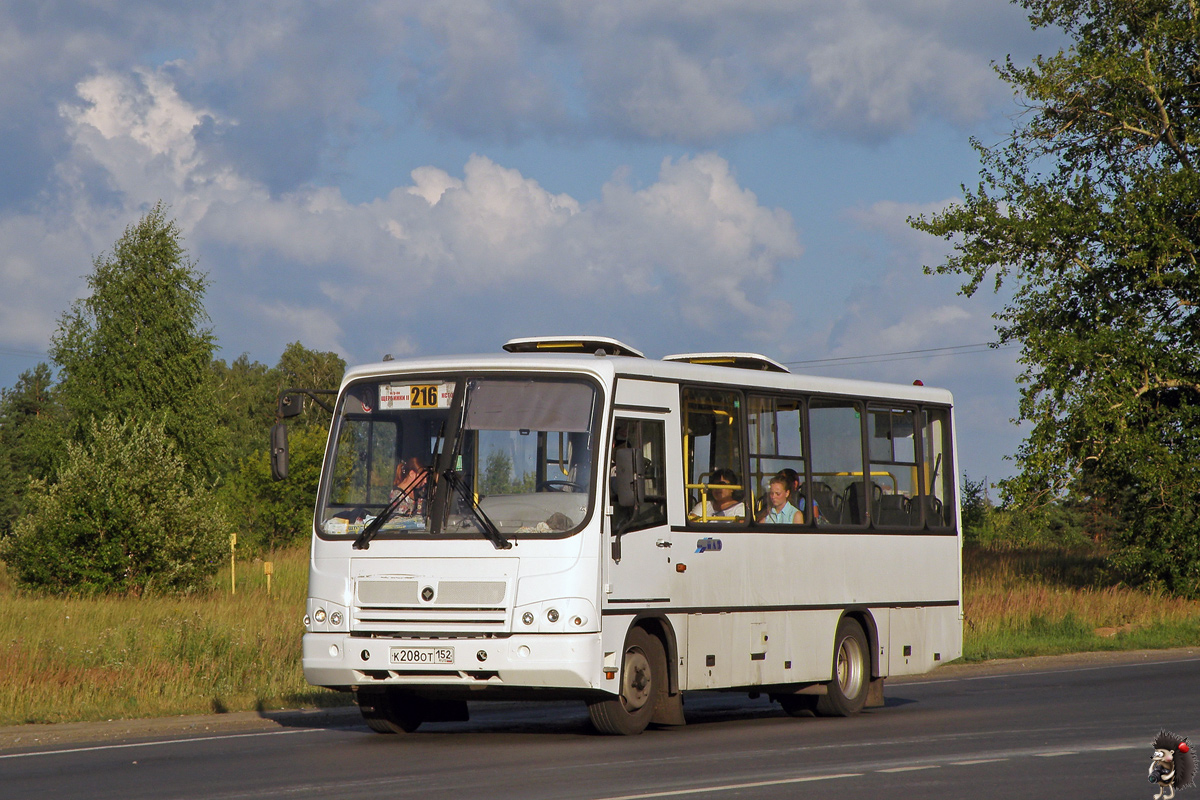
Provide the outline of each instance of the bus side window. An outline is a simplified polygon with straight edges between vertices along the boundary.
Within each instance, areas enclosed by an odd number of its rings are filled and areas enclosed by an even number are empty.
[[[642,479],[644,488],[644,500],[638,507],[622,507],[617,501],[618,492],[615,486],[611,486],[609,495],[613,508],[613,525],[616,530],[633,530],[665,524],[667,520],[665,481],[665,426],[661,420],[616,419],[614,428],[612,465],[610,469],[610,479],[615,477],[616,452],[624,447],[634,450],[635,473]]]
[[[861,421],[862,407],[855,401],[835,399],[815,398],[810,403],[809,417],[811,442],[811,460],[814,499],[821,507],[821,518],[831,524],[862,525],[866,523],[866,504],[869,498],[864,480]]]
[[[797,398],[750,396],[748,400],[748,444],[750,464],[750,478],[748,482],[753,496],[751,507],[754,518],[761,521],[767,513],[769,505],[767,497],[771,480],[777,477],[785,479],[791,509],[804,512],[804,521],[809,524],[819,519],[820,503],[809,503],[805,482],[806,468],[802,440],[801,421],[803,408],[802,401]]]
[[[685,388],[682,394],[684,450],[688,517],[691,522],[742,523],[746,517],[744,499],[747,495],[743,464],[742,432],[745,426],[740,393],[728,390]]]
[[[921,527],[922,517],[918,487],[918,474],[915,439],[915,410],[871,404],[868,408],[868,449],[870,460],[870,483],[873,493],[872,518],[875,525],[887,527]]]
[[[949,434],[949,413],[947,409],[929,408],[922,412],[923,422],[921,434],[922,458],[922,470],[926,524],[930,527],[947,527],[953,525],[954,501],[952,491],[953,469],[948,448]]]

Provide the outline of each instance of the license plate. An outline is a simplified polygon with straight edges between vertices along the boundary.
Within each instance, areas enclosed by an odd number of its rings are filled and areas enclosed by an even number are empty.
[[[454,647],[393,647],[390,651],[390,665],[394,666],[415,665],[449,665],[454,663]]]

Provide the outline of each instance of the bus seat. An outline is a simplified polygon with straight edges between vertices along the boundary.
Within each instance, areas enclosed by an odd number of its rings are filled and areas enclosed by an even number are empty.
[[[812,485],[814,501],[820,511],[821,516],[828,524],[839,524],[841,520],[841,509],[840,498],[836,496],[829,485],[821,481],[814,481]]]
[[[911,523],[910,504],[908,498],[901,495],[888,494],[880,497],[876,519],[878,524],[888,526],[906,526]]]

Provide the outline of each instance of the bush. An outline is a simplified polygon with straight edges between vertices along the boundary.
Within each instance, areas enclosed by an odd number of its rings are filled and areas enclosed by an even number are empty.
[[[28,499],[30,512],[20,519],[0,552],[20,587],[56,593],[132,593],[187,591],[198,587],[218,568],[232,530],[211,493],[192,477],[161,425],[154,423],[121,422],[111,415],[99,423],[93,422],[86,444],[70,443],[56,484],[34,480]]]

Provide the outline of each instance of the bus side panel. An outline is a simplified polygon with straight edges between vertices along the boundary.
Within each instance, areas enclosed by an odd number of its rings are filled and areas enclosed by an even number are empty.
[[[687,618],[687,641],[681,679],[685,690],[701,689],[827,681],[831,676],[834,633],[841,613],[835,610],[808,611],[690,614]]]
[[[891,675],[917,674],[927,672],[939,664],[958,658],[961,654],[961,626],[958,607],[924,607],[896,609],[891,610],[888,655],[889,671]]]

